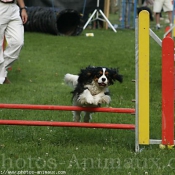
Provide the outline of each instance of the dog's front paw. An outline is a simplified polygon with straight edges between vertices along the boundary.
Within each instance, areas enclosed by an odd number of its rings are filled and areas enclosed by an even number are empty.
[[[111,99],[109,95],[104,95],[102,98],[102,103],[104,103],[109,104],[111,101]]]
[[[94,103],[94,99],[89,90],[88,89],[84,90],[84,91],[81,95],[80,94],[77,100],[82,104],[93,104]]]
[[[91,98],[90,96],[85,100],[87,100],[87,104],[93,104],[94,103],[94,99],[91,95]]]
[[[100,96],[98,95],[94,97],[95,101],[94,99],[96,105],[101,104],[109,104],[111,100],[110,96],[106,95],[101,96],[100,94]]]

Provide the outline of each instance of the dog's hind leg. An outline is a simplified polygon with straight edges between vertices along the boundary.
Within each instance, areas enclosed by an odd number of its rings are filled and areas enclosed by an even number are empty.
[[[73,121],[76,122],[80,122],[81,118],[81,114],[80,116],[81,112],[82,111],[75,111],[71,112],[73,113]]]
[[[92,118],[91,116],[91,112],[85,112],[84,118],[84,122],[89,123]]]

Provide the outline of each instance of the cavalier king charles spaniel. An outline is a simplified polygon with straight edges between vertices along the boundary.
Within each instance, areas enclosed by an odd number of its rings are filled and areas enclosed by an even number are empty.
[[[122,75],[120,75],[118,69],[113,68],[99,67],[98,67],[89,66],[84,69],[81,69],[80,73],[77,75],[75,75],[67,73],[64,78],[65,83],[74,88],[73,92],[72,90],[73,98],[72,96],[73,106],[92,107],[100,107],[101,104],[109,104],[111,100],[109,93],[108,86],[113,85],[116,80],[122,83],[123,79]],[[79,122],[81,118],[80,113],[81,115],[81,111],[73,111],[73,119],[75,122]],[[89,122],[91,118],[91,112],[86,111],[84,115],[84,122]]]

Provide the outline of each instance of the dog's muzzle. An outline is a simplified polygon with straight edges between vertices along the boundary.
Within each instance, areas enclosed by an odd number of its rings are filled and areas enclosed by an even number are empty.
[[[107,79],[105,78],[101,78],[101,81],[99,82],[98,83],[99,86],[101,86],[105,87],[107,84]]]

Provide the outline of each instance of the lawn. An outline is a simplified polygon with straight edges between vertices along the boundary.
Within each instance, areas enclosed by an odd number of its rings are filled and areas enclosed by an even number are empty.
[[[0,169],[1,174],[8,174],[7,170],[13,170],[19,174],[40,173],[79,175],[114,175],[118,174],[127,175],[139,175],[143,174],[158,175],[171,175],[175,174],[175,163],[174,150],[161,150],[158,145],[143,146],[141,153],[135,153],[135,132],[130,130],[98,129],[72,128],[52,127],[16,126],[0,126]],[[111,67],[117,67],[124,78],[124,82],[121,84],[117,82],[110,89],[112,100],[110,107],[129,108],[134,108],[135,104],[131,101],[135,98],[135,85],[132,81],[135,77],[135,30],[118,30],[117,34],[110,30],[96,29],[92,30],[86,29],[80,35],[75,37],[63,36],[55,36],[47,34],[37,33],[25,33],[25,44],[21,52],[19,60],[14,64],[8,76],[12,83],[9,85],[1,85],[0,96],[0,103],[30,104],[59,105],[71,105],[71,88],[64,84],[64,75],[67,73],[77,74],[81,68],[84,68],[89,65]],[[150,122],[150,137],[153,139],[161,139],[161,48],[150,38]],[[36,120],[59,121],[72,121],[72,113],[69,111],[52,111],[0,109],[0,119]],[[111,123],[134,123],[134,115],[126,114],[98,113],[94,113],[92,122]],[[162,39],[164,30],[155,31],[158,36]],[[86,37],[84,34],[94,32],[94,37]]]

